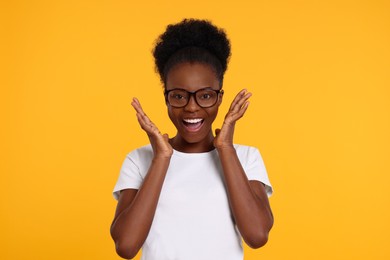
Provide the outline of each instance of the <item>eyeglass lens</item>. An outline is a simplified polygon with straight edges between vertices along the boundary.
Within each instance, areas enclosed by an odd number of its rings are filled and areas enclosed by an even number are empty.
[[[217,101],[218,97],[218,92],[214,90],[206,89],[202,90],[199,90],[194,93],[195,99],[199,106],[204,107],[210,107],[214,105]],[[177,90],[173,90],[169,91],[168,96],[168,100],[169,104],[175,107],[182,107],[186,106],[190,98],[191,95],[192,94],[184,90],[178,89]]]

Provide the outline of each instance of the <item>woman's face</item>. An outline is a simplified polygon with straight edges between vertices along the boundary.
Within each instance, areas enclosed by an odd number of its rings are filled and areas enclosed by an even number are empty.
[[[167,103],[169,117],[177,129],[177,135],[174,139],[183,145],[186,144],[203,143],[205,147],[209,146],[213,139],[212,124],[217,115],[219,106],[222,100],[222,96],[220,93],[217,103],[213,106],[206,108],[200,107],[195,100],[195,96],[191,95],[187,105],[180,108],[173,107]],[[200,89],[209,88],[216,90],[220,90],[220,83],[214,71],[209,65],[200,63],[182,63],[173,67],[168,73],[165,87],[167,91],[174,89],[183,89],[190,92],[194,92]]]

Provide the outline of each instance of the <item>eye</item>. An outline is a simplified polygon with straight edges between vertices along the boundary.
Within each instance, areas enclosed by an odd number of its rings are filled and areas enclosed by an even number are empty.
[[[171,97],[175,99],[179,99],[177,100],[183,99],[183,96],[180,94],[173,93]]]
[[[205,92],[199,93],[199,96],[198,97],[203,100],[208,100],[214,98],[215,94],[214,92],[207,91]]]
[[[186,97],[182,94],[184,93],[172,92],[170,94],[170,98],[177,100],[180,100],[185,98]]]
[[[202,94],[201,99],[207,99],[211,98],[211,95],[206,93],[207,94]]]

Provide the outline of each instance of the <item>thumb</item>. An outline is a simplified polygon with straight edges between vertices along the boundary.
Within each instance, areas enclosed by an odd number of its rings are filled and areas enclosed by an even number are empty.
[[[169,139],[169,137],[167,133],[163,134],[163,137],[165,141],[168,141]]]
[[[216,136],[220,133],[221,129],[217,128],[216,130],[215,128],[215,134]]]

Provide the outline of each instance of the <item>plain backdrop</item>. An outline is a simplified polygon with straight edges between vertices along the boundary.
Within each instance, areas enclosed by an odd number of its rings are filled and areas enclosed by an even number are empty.
[[[175,131],[167,115],[159,79],[155,72],[151,51],[155,40],[168,24],[178,22],[187,17],[208,19],[226,30],[232,44],[232,56],[224,83],[225,97],[214,127],[219,127],[231,101],[239,90],[246,88],[253,93],[247,114],[237,124],[234,142],[259,147],[275,192],[270,201],[275,217],[275,223],[266,246],[258,250],[245,247],[245,259],[300,259],[376,259],[390,259],[388,242],[390,211],[390,155],[390,1],[356,0],[311,1],[307,0],[287,1],[97,1],[16,1],[0,2],[0,87],[1,142],[0,167],[0,259],[10,260],[23,259],[118,259],[109,232],[116,205],[111,193],[127,152],[149,142],[140,128],[130,104],[133,96],[138,97],[149,116],[162,131],[174,137]]]

